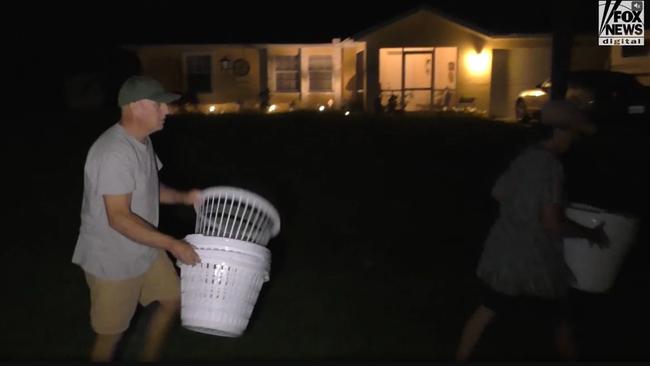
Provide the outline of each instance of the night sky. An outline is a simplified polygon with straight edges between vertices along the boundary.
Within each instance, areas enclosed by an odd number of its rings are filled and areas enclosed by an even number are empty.
[[[379,1],[367,2],[342,1],[334,0],[325,2],[255,1],[199,1],[195,0],[175,1],[164,0],[156,1],[135,0],[131,1],[73,2],[57,2],[53,5],[43,4],[22,11],[25,23],[34,24],[46,32],[42,35],[47,38],[57,38],[65,44],[154,43],[274,43],[329,42],[335,37],[345,38],[367,28],[390,19],[423,4],[429,5],[453,16],[475,24],[489,31],[498,33],[523,32],[547,32],[551,30],[551,3],[520,2],[516,5],[510,2],[500,1],[483,2],[420,0],[395,0],[378,6]],[[584,1],[584,17],[576,18],[574,24],[581,30],[590,32],[597,22],[595,1]]]

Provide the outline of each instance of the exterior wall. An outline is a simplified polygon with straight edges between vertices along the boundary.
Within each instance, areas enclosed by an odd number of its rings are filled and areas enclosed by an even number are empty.
[[[604,47],[598,46],[596,37],[590,36],[575,36],[571,53],[570,70],[581,70],[606,69],[609,62],[609,54],[608,47]],[[551,58],[552,42],[552,35],[542,35],[526,37],[508,38],[509,37],[495,38],[492,42],[493,48],[504,49],[548,49],[548,55],[543,57],[548,57],[550,63]]]
[[[623,49],[621,46],[612,46],[610,49],[610,59],[611,61],[610,66],[612,71],[616,71],[628,73],[636,75],[638,80],[643,84],[650,87],[650,53],[646,52],[646,56],[623,57],[622,53]],[[646,51],[650,46],[650,30],[645,30],[645,43]]]
[[[152,46],[142,47],[137,50],[144,73],[157,79],[167,88],[177,91],[187,91],[186,79],[185,58],[190,55],[210,55],[212,59],[211,79],[212,87],[212,93],[198,93],[199,103],[205,104],[243,103],[248,104],[258,99],[260,88],[260,82],[259,49],[248,46],[192,45],[171,45],[167,46]],[[240,58],[249,62],[250,69],[248,74],[240,77],[233,74],[231,70],[221,70],[220,59],[227,56],[232,62]]]
[[[610,53],[609,47],[598,46],[598,42],[597,37],[578,36],[574,38],[574,43],[571,54],[570,66],[572,71],[579,70],[604,70],[608,69]]]
[[[153,77],[160,81],[165,88],[176,91],[184,91],[185,89],[183,74],[183,52],[188,48],[169,46],[151,46],[147,47],[141,47],[136,50],[144,73]],[[202,51],[209,51],[209,49],[205,49]]]
[[[495,52],[502,52],[505,59],[499,62],[503,62],[503,71],[499,73],[499,77],[494,73],[494,77],[492,81],[493,98],[491,102],[491,109],[493,117],[512,119],[515,117],[514,108],[518,94],[524,90],[533,88],[538,84],[549,78],[551,73],[551,49],[547,47],[534,47],[530,48],[522,48],[500,49]]]
[[[210,55],[212,60],[212,92],[197,95],[200,104],[204,105],[201,110],[208,109],[210,105],[215,105],[218,111],[233,111],[232,104],[236,104],[246,108],[256,108],[259,104],[259,93],[268,86],[270,93],[270,103],[278,105],[278,110],[288,109],[290,104],[298,108],[314,109],[321,105],[331,106],[337,108],[349,103],[354,93],[356,72],[356,53],[365,50],[365,45],[361,43],[344,42],[331,44],[305,45],[173,45],[139,47],[137,51],[144,73],[158,79],[167,88],[181,92],[187,91],[185,58],[190,55]],[[275,66],[274,55],[301,55],[301,88],[298,93],[276,92]],[[310,92],[309,87],[309,59],[310,55],[332,55],[332,90],[328,92]],[[220,60],[225,57],[232,62],[238,59],[247,60],[250,66],[249,74],[243,76],[235,76],[231,70],[222,70]]]

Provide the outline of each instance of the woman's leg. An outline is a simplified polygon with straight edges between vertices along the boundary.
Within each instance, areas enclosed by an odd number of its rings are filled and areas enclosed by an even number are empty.
[[[484,305],[480,305],[469,318],[466,323],[462,333],[456,355],[456,361],[465,361],[469,358],[487,326],[488,326],[495,316],[495,312]]]
[[[557,325],[555,331],[555,341],[556,349],[558,353],[563,360],[570,361],[574,361],[578,359],[578,354],[577,347],[574,335],[573,326],[568,320],[561,320]]]

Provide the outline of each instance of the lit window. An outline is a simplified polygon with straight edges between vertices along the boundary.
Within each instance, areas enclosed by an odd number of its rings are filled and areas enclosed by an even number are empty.
[[[332,71],[333,67],[332,62],[332,57],[328,55],[324,56],[309,56],[309,87],[310,91],[323,92],[327,92],[332,91]]]
[[[275,56],[275,67],[276,91],[281,92],[300,92],[300,61],[299,56]]]

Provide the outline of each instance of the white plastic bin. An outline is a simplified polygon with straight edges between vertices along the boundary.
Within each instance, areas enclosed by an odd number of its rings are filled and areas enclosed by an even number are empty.
[[[181,272],[181,322],[185,328],[201,333],[229,337],[238,337],[245,331],[263,283],[269,280],[271,257],[270,251],[263,246],[237,240],[206,236],[199,234],[185,236],[186,241],[194,245],[202,263],[192,266],[178,262]]]
[[[568,218],[580,224],[593,228],[604,222],[604,230],[610,240],[610,247],[601,249],[596,244],[592,245],[586,239],[576,238],[564,238],[564,245],[565,260],[573,272],[576,278],[575,288],[588,292],[600,293],[608,291],[613,285],[621,265],[631,245],[635,242],[638,229],[638,222],[636,218],[624,215],[611,213],[604,210],[583,204],[573,203],[565,210]]]
[[[197,213],[196,228],[195,232],[204,235],[246,241],[265,246],[271,238],[277,235],[280,230],[280,218],[276,209],[264,198],[254,193],[238,188],[222,186],[224,187],[214,187],[203,190],[201,203],[195,207]]]

